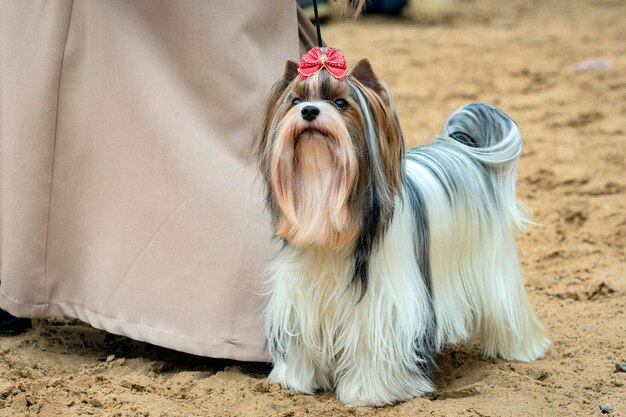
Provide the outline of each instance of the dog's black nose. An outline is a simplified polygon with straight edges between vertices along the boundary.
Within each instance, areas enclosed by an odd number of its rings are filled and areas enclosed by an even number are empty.
[[[309,105],[302,108],[301,112],[302,118],[308,121],[312,121],[318,116],[320,112],[319,108]]]

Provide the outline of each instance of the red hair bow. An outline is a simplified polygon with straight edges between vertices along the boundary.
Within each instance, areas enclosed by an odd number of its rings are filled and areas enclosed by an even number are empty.
[[[323,68],[327,69],[334,77],[342,81],[346,75],[348,70],[345,58],[340,52],[332,48],[328,47],[321,48],[317,45],[306,54],[302,56],[298,72],[302,79],[306,79]]]

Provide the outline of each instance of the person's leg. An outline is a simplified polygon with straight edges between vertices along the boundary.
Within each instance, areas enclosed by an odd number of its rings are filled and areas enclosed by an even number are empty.
[[[365,4],[364,13],[367,14],[379,14],[394,15],[398,15],[402,12],[403,8],[408,5],[408,0],[367,0]]]
[[[31,327],[31,320],[27,318],[19,318],[12,315],[4,310],[0,309],[0,336],[9,336],[21,334]]]
[[[331,15],[331,10],[330,5],[328,0],[317,0],[318,9],[318,13],[321,20],[328,19]],[[314,9],[313,0],[298,0],[298,4],[309,20],[314,20]]]

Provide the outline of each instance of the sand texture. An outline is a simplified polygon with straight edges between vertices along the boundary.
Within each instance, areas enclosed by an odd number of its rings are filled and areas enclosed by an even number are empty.
[[[351,63],[368,56],[378,74],[395,93],[402,126],[410,145],[425,144],[454,109],[471,100],[498,104],[518,122],[525,137],[525,148],[519,170],[518,187],[519,197],[531,207],[538,226],[517,237],[530,298],[555,341],[545,359],[530,364],[483,359],[474,342],[444,351],[438,358],[437,393],[391,407],[347,409],[336,401],[334,394],[301,395],[264,382],[268,366],[198,358],[113,336],[74,321],[54,319],[34,322],[34,329],[16,338],[0,338],[0,416],[277,416],[599,416],[601,404],[611,405],[613,416],[626,416],[626,373],[617,371],[616,364],[626,356],[626,0],[458,0],[452,20],[437,26],[420,26],[407,19],[364,18],[357,22],[333,21],[323,28],[328,43],[344,51]],[[598,68],[572,65],[590,59],[603,59]]]

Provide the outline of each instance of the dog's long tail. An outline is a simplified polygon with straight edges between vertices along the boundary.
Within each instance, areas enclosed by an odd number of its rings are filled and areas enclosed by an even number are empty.
[[[491,105],[477,102],[468,104],[455,111],[447,121],[441,135],[434,140],[457,144],[464,152],[484,166],[490,178],[500,208],[508,211],[513,222],[520,230],[525,230],[527,224],[531,223],[528,219],[529,209],[516,199],[516,169],[522,150],[522,136],[516,123],[506,114],[501,110]]]

